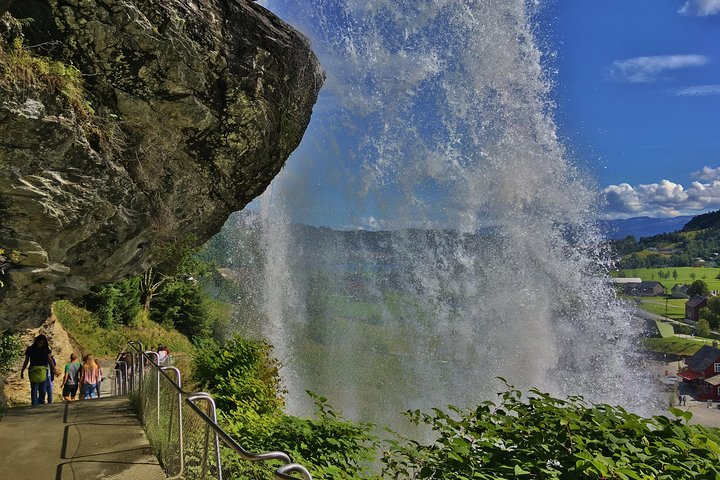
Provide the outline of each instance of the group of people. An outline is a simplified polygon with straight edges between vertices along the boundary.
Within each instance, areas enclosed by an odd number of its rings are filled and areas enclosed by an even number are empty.
[[[70,361],[64,366],[64,372],[60,371],[53,356],[46,336],[41,334],[36,337],[33,342],[25,351],[25,359],[20,374],[23,379],[26,368],[31,386],[31,404],[35,406],[47,403],[53,403],[53,378],[62,374],[62,396],[64,400],[69,401],[75,400],[76,396],[80,391],[79,398],[87,399],[100,397],[100,386],[102,379],[102,368],[95,360],[92,354],[88,354],[82,357],[82,362],[78,361],[78,356],[75,352],[70,355]]]

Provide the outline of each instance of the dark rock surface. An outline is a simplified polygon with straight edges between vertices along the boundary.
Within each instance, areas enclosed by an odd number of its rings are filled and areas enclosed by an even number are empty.
[[[178,245],[199,245],[218,231],[230,213],[241,209],[267,187],[302,138],[324,77],[306,39],[263,8],[247,0],[0,0],[0,15],[8,11],[16,18],[34,19],[23,31],[30,51],[75,66],[82,72],[92,114],[82,114],[54,90],[5,81],[0,89],[0,248],[18,253],[0,273],[0,331],[15,326],[37,326],[47,318],[52,300],[80,296],[91,286],[135,274],[170,255]]]

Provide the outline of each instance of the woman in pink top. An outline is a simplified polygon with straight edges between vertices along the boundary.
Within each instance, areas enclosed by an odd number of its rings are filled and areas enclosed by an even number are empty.
[[[99,375],[99,369],[92,355],[88,354],[85,358],[80,371],[80,379],[81,391],[84,399],[97,398],[97,388],[96,384],[98,383]]]

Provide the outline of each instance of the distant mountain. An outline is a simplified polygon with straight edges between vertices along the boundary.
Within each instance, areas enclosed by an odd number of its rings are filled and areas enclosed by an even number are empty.
[[[709,212],[695,217],[683,227],[682,231],[686,232],[689,231],[701,230],[720,226],[720,211],[713,212]]]
[[[667,218],[638,217],[626,219],[606,220],[598,222],[605,231],[607,238],[614,240],[623,239],[630,235],[634,236],[637,240],[643,237],[649,237],[664,233],[674,232],[683,229],[687,223],[709,214],[697,216],[682,216]]]

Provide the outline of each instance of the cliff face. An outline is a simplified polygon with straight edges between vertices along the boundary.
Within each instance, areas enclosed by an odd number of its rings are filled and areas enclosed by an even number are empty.
[[[263,8],[245,0],[0,0],[0,16],[8,12],[16,19],[33,18],[23,29],[25,51],[77,67],[83,87],[79,94],[54,78],[25,78],[7,66],[13,32],[6,22],[4,63],[0,63],[0,248],[6,249],[4,273],[0,272],[0,331],[13,326],[38,326],[48,317],[50,304],[54,299],[77,297],[91,286],[140,272],[154,262],[167,260],[180,245],[198,245],[218,231],[230,213],[239,210],[264,190],[302,138],[324,77],[306,39]]]

